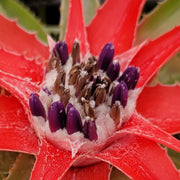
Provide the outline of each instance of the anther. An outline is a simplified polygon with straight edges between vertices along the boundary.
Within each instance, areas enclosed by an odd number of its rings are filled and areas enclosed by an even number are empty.
[[[111,43],[107,43],[103,48],[101,51],[101,52],[98,59],[98,69],[103,69],[101,70],[106,71],[113,58],[114,54],[114,45]]]
[[[81,132],[82,130],[82,124],[80,115],[76,108],[72,107],[71,107],[68,112],[67,116],[67,120],[66,127],[68,134],[72,134],[79,131]]]
[[[109,114],[112,119],[113,119],[116,124],[119,122],[120,118],[120,102],[116,101],[113,105],[111,109]]]
[[[49,125],[51,132],[55,132],[60,129],[63,129],[65,126],[66,121],[67,117],[65,112],[65,108],[63,104],[64,103],[62,103],[58,101],[53,103],[52,103],[49,108],[48,113]]]
[[[112,80],[110,81],[114,81],[119,75],[120,70],[120,66],[118,61],[113,61],[113,63],[112,61],[108,67],[107,72],[106,72],[108,77]]]
[[[63,69],[58,73],[58,74],[54,84],[53,91],[54,94],[58,93],[58,92],[60,89],[60,85],[63,85],[64,87],[65,83],[65,77],[66,75]]]
[[[74,41],[74,43],[72,49],[72,54],[71,54],[73,61],[73,65],[77,63],[78,62],[80,62],[80,46],[78,41]]]
[[[68,48],[66,42],[62,41],[57,43],[56,44],[54,48],[53,47],[53,52],[55,56],[60,58],[62,66],[63,65],[64,65],[68,59],[69,55],[68,54]]]
[[[34,93],[33,92],[30,96],[29,100],[29,104],[32,115],[37,116],[42,116],[46,121],[46,115],[45,110],[40,100],[36,94]]]
[[[139,72],[138,68],[131,66],[129,66],[123,73],[121,77],[120,77],[118,81],[121,82],[119,81],[124,81],[127,85],[128,89],[134,89],[136,85],[139,78]]]
[[[125,82],[121,81],[115,88],[113,94],[111,105],[112,107],[116,101],[120,101],[121,105],[124,107],[126,106],[127,102],[128,94],[128,90],[127,86]]]

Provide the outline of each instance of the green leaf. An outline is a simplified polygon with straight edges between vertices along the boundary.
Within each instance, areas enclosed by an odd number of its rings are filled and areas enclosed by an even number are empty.
[[[60,8],[61,12],[61,16],[60,27],[60,40],[63,40],[65,36],[67,24],[68,13],[69,1],[70,0],[62,0],[61,3],[61,10]]]
[[[135,44],[138,44],[148,38],[153,39],[168,31],[177,25],[180,25],[180,0],[168,0],[158,5],[156,9],[149,14],[144,16],[143,20],[142,20],[138,26],[136,35],[135,40]]]
[[[17,18],[18,20],[18,24],[26,29],[30,31],[37,32],[37,37],[44,42],[47,42],[46,35],[46,33],[43,28],[39,21],[35,19],[35,16],[23,5],[19,2],[14,0],[0,0],[0,13],[1,13],[6,16],[10,18]]]
[[[173,84],[177,82],[177,81],[180,82],[180,53],[177,54],[167,63],[163,66],[156,77],[155,78],[152,83],[153,85],[158,83],[159,82],[163,83],[164,84]]]
[[[89,24],[96,13],[96,12],[100,5],[99,4],[97,0],[84,0],[82,1],[83,7],[83,11],[85,23],[85,25],[88,25]]]
[[[19,154],[12,168],[9,172],[9,176],[6,178],[4,179],[7,180],[29,180],[33,166],[35,161],[35,157],[33,155],[23,154],[21,154],[23,153]]]
[[[18,154],[17,152],[12,152],[0,151],[0,174],[7,174],[9,173],[9,169],[13,166],[14,161],[15,161]]]
[[[171,158],[175,165],[177,169],[180,169],[180,153],[177,152],[171,149],[168,149],[168,154]]]

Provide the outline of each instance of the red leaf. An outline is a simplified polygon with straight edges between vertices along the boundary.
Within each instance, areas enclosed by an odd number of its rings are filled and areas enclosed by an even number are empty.
[[[118,55],[114,57],[114,60],[118,60],[120,64],[120,68],[122,73],[127,67],[132,60],[140,50],[143,46],[149,42],[147,39],[146,41],[145,41],[138,45],[130,49],[122,54]]]
[[[35,85],[37,84],[32,83],[29,81],[25,79],[20,78],[16,76],[14,76],[10,74],[3,72],[0,69],[0,86],[7,90],[16,97],[17,97],[24,106],[24,107],[28,114],[29,110],[29,96],[31,92],[38,92],[39,90],[39,86]]]
[[[147,119],[154,124],[158,126],[165,131],[166,131],[173,134],[178,133],[180,132],[180,86],[177,85],[173,86],[167,86],[157,85],[153,87],[145,87],[139,97],[137,103],[137,111],[143,116]]]
[[[133,179],[144,180],[160,179],[167,180],[171,179],[175,180],[179,180],[180,176],[179,177],[179,172],[177,171],[167,155],[166,151],[164,150],[155,143],[149,140],[145,139],[141,137],[130,135],[123,135],[125,136],[121,136],[119,140],[112,144],[111,146],[99,153],[96,157],[115,166],[117,168]]]
[[[11,96],[12,97],[3,96],[5,95],[0,95],[0,146],[0,150],[16,151],[28,153],[32,154],[36,154],[38,149],[38,140],[35,133],[31,128],[30,121],[29,123],[28,118],[22,106],[17,99]]]
[[[69,151],[64,150],[56,148],[56,147],[45,140],[42,140],[41,144],[40,145],[40,150],[38,155],[31,175],[31,179],[33,180],[37,180],[41,179],[46,180],[52,179],[50,180],[56,180],[62,178],[63,176],[68,170],[75,161],[77,158],[78,157],[72,158],[71,157],[71,152]]]
[[[100,9],[95,17],[87,28],[87,32],[88,40],[90,44],[90,49],[92,54],[97,55],[99,54],[102,48],[107,42],[111,42],[114,44],[115,48],[115,54],[119,54],[131,48],[134,37],[135,29],[140,14],[143,6],[144,2],[143,0],[125,0],[127,1],[121,0],[116,1],[112,0],[108,0],[110,1],[105,2],[101,9]]]
[[[72,168],[69,170],[68,171],[62,180],[93,180],[105,180],[109,179],[110,175],[110,165],[108,163],[100,162],[102,163],[98,163],[90,166],[76,168]]]
[[[26,59],[22,54],[21,56],[19,55],[10,53],[2,49],[0,49],[0,70],[10,74],[24,78],[28,78],[32,81],[37,82],[41,82],[43,77],[44,71],[43,67],[34,60]]]
[[[175,138],[169,134],[162,130],[158,127],[153,125],[153,124],[146,120],[141,117],[141,116],[134,113],[132,116],[119,132],[116,134],[127,133],[140,136],[154,141],[158,143],[160,143],[179,152],[180,152],[180,141]]]
[[[130,64],[140,68],[140,78],[138,82],[137,87],[142,87],[162,66],[163,65],[176,53],[180,50],[180,26],[178,27],[177,27],[165,34],[153,41],[150,41],[150,43],[141,48],[141,49],[134,58]]]
[[[19,54],[24,54],[26,57],[31,58],[41,57],[44,61],[44,59],[48,59],[49,55],[49,47],[37,40],[34,34],[30,34],[26,32],[17,25],[16,21],[12,21],[5,18],[4,16],[0,15],[0,22],[1,26],[0,31],[0,37],[1,41],[0,42],[0,46],[1,48],[4,47],[9,51],[15,52]]]
[[[70,0],[69,3],[68,22],[66,32],[65,41],[67,42],[68,46],[69,53],[71,53],[73,44],[75,39],[77,39],[80,43],[80,47],[82,55],[84,56],[88,49],[88,44],[86,34],[84,21],[83,16],[83,14],[81,0]]]

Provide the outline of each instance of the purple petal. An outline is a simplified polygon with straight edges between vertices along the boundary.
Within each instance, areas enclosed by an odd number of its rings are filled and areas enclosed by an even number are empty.
[[[127,86],[125,82],[121,81],[115,88],[114,92],[113,93],[112,101],[111,106],[113,106],[113,105],[116,101],[120,101],[121,105],[124,107],[126,106],[127,102],[128,94],[128,90]]]
[[[98,68],[103,70],[106,71],[113,58],[114,54],[114,45],[111,43],[107,43],[103,48],[101,51],[101,52],[98,59]]]
[[[88,137],[90,141],[97,140],[98,138],[97,133],[97,129],[95,121],[89,121],[88,128]]]
[[[66,116],[65,109],[64,105],[60,102],[54,102],[54,104],[53,102],[49,108],[48,113],[49,124],[51,132],[54,132],[60,129],[63,129],[65,126],[66,118],[67,118]]]
[[[87,138],[88,138],[88,129],[89,121],[85,121],[84,124],[83,129],[84,137]]]
[[[62,41],[57,43],[56,44],[54,48],[53,47],[53,52],[55,56],[59,57],[61,61],[61,64],[64,65],[68,59],[69,57],[68,52],[68,48],[66,42]]]
[[[74,106],[70,103],[68,103],[67,108],[67,115],[69,111],[71,107],[72,107]]]
[[[112,61],[108,67],[107,72],[106,72],[108,77],[112,80],[110,81],[114,81],[119,75],[120,70],[120,66],[118,61],[113,61],[113,63]]]
[[[136,85],[139,78],[139,72],[138,68],[131,66],[129,66],[124,72],[121,77],[120,77],[118,81],[121,82],[119,81],[124,81],[127,85],[128,89],[134,89]]]
[[[68,112],[67,117],[67,122],[66,127],[68,134],[72,134],[79,131],[81,132],[82,130],[82,124],[80,115],[76,108],[72,107],[71,107]]]
[[[41,116],[45,118],[43,119],[46,119],[46,115],[45,110],[40,100],[36,94],[34,93],[33,92],[30,96],[29,100],[29,104],[32,115],[37,116]]]

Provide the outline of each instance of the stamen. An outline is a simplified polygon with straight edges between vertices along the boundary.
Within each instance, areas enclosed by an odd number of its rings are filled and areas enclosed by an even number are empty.
[[[108,43],[103,47],[98,59],[98,60],[93,56],[85,58],[84,62],[80,62],[80,47],[78,41],[75,41],[72,50],[71,57],[68,63],[66,63],[68,59],[68,50],[66,42],[58,42],[53,49],[52,55],[49,60],[46,71],[46,75],[42,90],[40,92],[40,99],[39,99],[37,95],[33,93],[30,96],[29,103],[31,111],[34,116],[41,116],[46,119],[46,112],[43,106],[45,102],[45,107],[48,107],[48,119],[50,131],[61,133],[61,129],[70,135],[77,132],[83,133],[85,138],[89,139],[90,141],[101,140],[104,135],[103,128],[109,132],[114,131],[115,127],[119,128],[122,124],[121,122],[125,122],[127,118],[126,112],[131,113],[131,108],[126,107],[128,100],[128,94],[131,99],[131,92],[127,93],[129,89],[134,89],[137,83],[139,76],[138,68],[131,66],[127,68],[119,79],[120,65],[118,61],[113,61],[114,51],[114,47],[112,43]],[[104,119],[99,119],[98,116],[104,116],[107,122],[100,122]],[[66,137],[74,142],[74,138]],[[104,123],[103,127],[99,128],[102,123]],[[43,101],[43,105],[40,100],[41,98]],[[78,133],[76,138],[78,138],[79,134]],[[52,101],[53,103],[49,105]]]
[[[96,125],[95,120],[91,121],[92,120],[86,120],[84,124],[83,129],[84,136],[90,140],[91,141],[99,139],[98,138],[97,133],[97,129]]]
[[[62,103],[58,101],[59,102],[55,102],[50,105],[48,112],[49,125],[51,132],[55,132],[60,129],[63,129],[65,126],[66,121],[67,117],[65,112],[65,108],[63,104],[64,103]]]
[[[75,107],[71,107],[68,112],[67,117],[67,122],[66,127],[68,134],[72,134],[79,131],[81,132],[82,130],[82,125],[81,118],[79,113]]]
[[[128,90],[127,86],[125,82],[121,81],[115,88],[113,94],[111,106],[113,106],[116,101],[120,101],[121,105],[124,107],[126,106],[127,102],[128,94]]]
[[[113,58],[114,54],[114,45],[111,43],[107,43],[103,48],[101,51],[101,52],[98,59],[98,69],[103,69],[101,70],[106,71]]]
[[[61,70],[58,74],[54,84],[53,91],[54,94],[58,93],[62,94],[61,90],[63,89],[63,87],[62,89],[60,85],[62,85],[64,88],[65,83],[65,79],[66,75],[63,69],[61,69]]]
[[[46,121],[46,115],[45,110],[40,100],[36,94],[35,93],[31,93],[29,100],[29,104],[32,115],[37,116],[42,116]]]
[[[96,89],[94,93],[95,105],[97,106],[105,101],[106,95],[106,91],[104,86],[100,85],[99,85]]]
[[[112,61],[108,67],[107,72],[106,72],[108,77],[112,80],[110,81],[114,81],[119,75],[120,70],[120,66],[118,61],[113,61],[113,63]]]
[[[88,137],[90,141],[97,140],[98,138],[97,133],[97,129],[95,121],[89,121],[88,128]]]
[[[51,70],[56,68],[59,73],[60,67],[60,59],[54,56],[51,56],[51,57],[48,62],[46,69],[46,73],[50,71]]]
[[[131,66],[127,68],[119,79],[118,81],[121,82],[119,81],[124,81],[127,85],[128,89],[134,89],[136,85],[139,78],[139,72],[138,68]]]
[[[68,59],[69,57],[68,52],[68,48],[66,42],[62,41],[57,43],[56,44],[54,48],[53,47],[53,52],[55,56],[60,58],[62,66],[63,65],[64,65]]]
[[[83,103],[85,115],[92,118],[95,118],[95,109],[92,107],[91,106],[89,101],[88,100],[84,100]]]
[[[73,61],[73,65],[79,62],[80,62],[80,46],[78,42],[79,41],[74,41],[74,43],[72,49],[72,54],[71,54]]]
[[[116,124],[120,121],[120,105],[119,101],[116,101],[113,105],[111,109],[109,115],[110,113],[110,116],[114,121]]]

